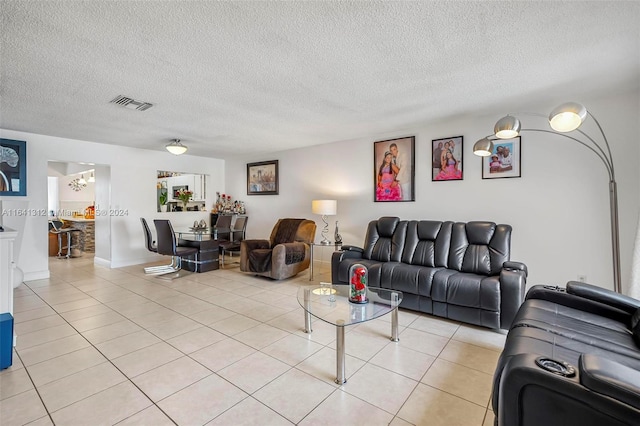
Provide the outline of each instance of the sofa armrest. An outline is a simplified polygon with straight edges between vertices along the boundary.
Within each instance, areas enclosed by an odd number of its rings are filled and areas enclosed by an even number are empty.
[[[616,292],[596,286],[581,282],[572,281],[567,283],[566,289],[567,293],[571,294],[605,304],[632,314],[640,308],[640,301]]]
[[[356,246],[350,245],[343,245],[341,249],[342,251],[353,252],[364,253],[364,249]]]
[[[581,354],[579,362],[580,380],[581,384],[592,391],[612,398],[623,402],[640,410],[640,371],[631,368],[608,359],[589,354]]]
[[[331,263],[331,281],[333,284],[337,284],[341,283],[339,276],[339,266],[343,260],[348,259],[362,259],[364,251],[358,247],[350,246],[343,246],[341,251],[336,251],[332,254]],[[349,249],[345,250],[345,248],[353,248]]]
[[[500,293],[501,297],[500,318],[500,329],[510,329],[517,312],[524,299],[526,285],[527,269],[525,265],[519,262],[504,262],[503,267],[500,273]]]
[[[289,265],[303,261],[310,256],[309,251],[309,245],[303,242],[293,242],[289,243],[281,243],[273,247],[272,260],[272,270],[279,265]]]
[[[608,304],[595,300],[568,293],[565,289],[557,286],[543,285],[537,285],[530,288],[525,297],[525,300],[534,299],[543,300],[560,305],[612,319],[624,323],[629,323],[630,319],[630,313]]]
[[[499,391],[493,395],[498,397],[496,417],[499,426],[527,425],[567,425],[598,426],[607,424],[626,425],[637,425],[639,410],[623,401],[593,391],[580,383],[579,373],[572,377],[565,377],[546,370],[536,364],[537,354],[519,354],[510,358],[503,368],[499,383]]]
[[[503,269],[506,269],[523,271],[526,278],[528,275],[528,270],[525,264],[521,262],[511,261],[507,261],[503,263]]]
[[[250,251],[256,249],[266,249],[270,248],[270,243],[268,240],[254,239],[246,239],[241,242],[241,247],[245,250]]]

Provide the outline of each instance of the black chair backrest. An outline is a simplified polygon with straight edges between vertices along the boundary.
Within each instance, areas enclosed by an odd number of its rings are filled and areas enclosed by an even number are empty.
[[[149,227],[145,218],[140,218],[143,228],[145,240],[146,247],[149,251],[156,252],[157,252],[157,249],[154,244],[156,243],[152,241],[152,235]]]
[[[230,229],[233,216],[225,214],[221,214],[218,218],[215,225],[217,228],[221,228]]]
[[[60,230],[63,226],[63,222],[59,220],[50,220],[49,223],[49,231],[60,231]]]
[[[247,216],[241,216],[237,217],[232,230],[232,241],[241,241],[245,239],[246,228],[247,224]]]
[[[157,250],[158,254],[166,255],[170,255],[172,256],[176,255],[177,241],[171,224],[169,220],[161,220],[155,219],[154,222],[156,228],[157,240]]]

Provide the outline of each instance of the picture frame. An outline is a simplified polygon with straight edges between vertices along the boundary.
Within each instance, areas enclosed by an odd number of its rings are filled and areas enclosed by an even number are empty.
[[[482,158],[482,179],[509,178],[517,178],[521,177],[521,135],[512,139],[494,141],[494,150],[490,156]],[[508,152],[508,157],[504,158],[504,151]]]
[[[415,201],[415,136],[406,137],[374,142],[374,202],[392,202]]]
[[[270,161],[256,162],[247,164],[247,195],[279,195],[279,177],[278,160],[272,160]]]
[[[0,196],[27,196],[27,164],[26,141],[15,140],[0,138]]]
[[[431,152],[432,154],[431,172],[432,181],[440,181],[463,180],[463,136],[450,137],[432,140]]]

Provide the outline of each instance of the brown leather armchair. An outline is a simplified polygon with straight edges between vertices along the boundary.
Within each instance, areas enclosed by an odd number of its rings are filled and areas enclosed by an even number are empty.
[[[268,277],[279,280],[291,277],[308,268],[310,264],[310,244],[315,240],[316,226],[314,220],[286,218],[278,220],[273,229],[269,240],[259,240],[255,239],[243,240],[241,244],[240,271],[247,272]]]

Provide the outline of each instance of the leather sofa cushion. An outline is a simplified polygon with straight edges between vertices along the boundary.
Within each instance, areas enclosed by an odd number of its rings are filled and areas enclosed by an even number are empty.
[[[447,267],[448,256],[453,222],[424,221],[409,221],[407,225],[406,239],[402,255],[402,262],[406,264],[433,267]]]
[[[380,287],[389,288],[402,291],[408,293],[422,296],[431,297],[431,292],[434,274],[444,268],[433,268],[421,266],[409,265],[398,262],[386,262],[381,265]]]
[[[349,269],[355,264],[361,264],[368,268],[368,277],[369,281],[368,285],[376,287],[380,287],[380,269],[383,263],[378,261],[366,259],[345,259],[338,265],[338,278],[340,282],[348,284],[349,282]]]
[[[627,325],[618,321],[587,312],[559,305],[545,300],[531,299],[525,302],[513,321],[513,327],[523,327],[536,328],[547,332],[551,338],[559,336],[593,348],[598,348],[634,358],[640,359],[640,352],[633,340],[633,336]]]
[[[365,245],[363,255],[365,259],[373,260],[382,262],[391,261],[400,262],[403,248],[405,242],[407,221],[401,221],[396,217],[383,217],[375,221],[370,222],[367,229],[367,233],[365,239]]]
[[[448,270],[442,270],[436,272],[432,289],[432,300],[460,306],[477,308],[496,312],[500,311],[500,286],[499,277],[485,277],[473,274],[464,273]]]
[[[486,275],[498,275],[504,262],[509,260],[511,225],[497,225],[491,222],[469,222],[467,223],[455,223],[452,228],[452,233],[448,264],[449,268],[464,272]]]

